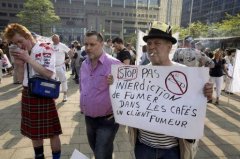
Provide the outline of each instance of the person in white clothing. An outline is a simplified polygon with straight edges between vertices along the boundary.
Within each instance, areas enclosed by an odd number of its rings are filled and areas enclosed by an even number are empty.
[[[234,66],[233,68],[234,62],[234,61],[236,49],[230,49],[226,50],[227,52],[227,56],[224,57],[224,58],[226,62],[226,68],[229,75],[230,76],[232,77],[233,76],[233,72]],[[223,91],[226,93],[230,94],[234,94],[231,92],[232,82],[232,78],[229,78],[226,74],[225,77],[225,86]]]
[[[69,62],[69,59],[65,59],[66,54],[71,54],[71,49],[64,44],[60,42],[60,39],[58,35],[56,34],[55,33],[52,37],[52,39],[53,43],[51,47],[52,47],[55,53],[56,59],[55,68],[56,66],[56,78],[61,82],[62,90],[63,94],[64,92],[63,101],[64,102],[68,101],[67,100],[67,92],[68,88],[66,74],[66,70],[65,63]]]

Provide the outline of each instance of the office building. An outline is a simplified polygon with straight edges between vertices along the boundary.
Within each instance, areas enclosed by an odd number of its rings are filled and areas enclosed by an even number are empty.
[[[208,24],[219,22],[225,18],[226,13],[233,15],[240,13],[240,0],[183,0],[182,5],[183,3],[182,9],[181,26],[183,27],[187,27],[191,22],[195,22],[199,21]]]
[[[179,26],[180,22],[182,6],[182,0],[52,0],[55,10],[56,14],[62,19],[59,25],[52,25],[52,31],[60,35],[64,39],[68,41],[75,39],[82,41],[84,34],[87,30],[96,30],[103,33],[106,38],[111,38],[117,36],[122,36],[126,37],[136,32],[137,28],[146,31],[149,27],[149,23],[154,20],[159,20],[166,23]],[[7,23],[12,22],[17,22],[18,20],[15,16],[23,7],[24,0],[0,0],[0,29],[7,25]]]

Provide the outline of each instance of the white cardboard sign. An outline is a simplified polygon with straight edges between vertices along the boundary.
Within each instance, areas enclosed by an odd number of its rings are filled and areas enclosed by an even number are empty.
[[[203,88],[209,79],[209,69],[202,67],[161,66],[138,66],[116,65],[112,65],[112,74],[114,78],[114,82],[110,87],[110,94],[115,120],[120,124],[129,126],[154,132],[182,138],[195,139],[201,138],[203,136],[204,124],[204,120],[206,113],[206,105],[207,100],[203,93]]]
[[[76,149],[75,149],[70,159],[90,159],[87,157]]]

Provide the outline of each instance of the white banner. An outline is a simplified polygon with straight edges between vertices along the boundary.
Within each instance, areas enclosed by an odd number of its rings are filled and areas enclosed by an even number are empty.
[[[178,41],[177,43],[173,45],[169,55],[169,59],[173,59],[174,54],[178,46]],[[172,35],[172,36],[178,40],[179,38],[179,32],[175,33]]]
[[[231,88],[230,92],[240,92],[240,50],[237,50],[236,52],[234,66],[233,72],[233,76],[231,77],[233,77],[232,81]]]
[[[136,50],[137,54],[136,61],[136,65],[139,65],[139,62],[142,60],[140,59],[142,55],[142,47],[147,44],[143,41],[143,37],[147,34],[141,31],[142,30],[137,30],[137,39]]]
[[[129,126],[154,132],[182,138],[195,139],[201,138],[203,136],[205,113],[206,115],[206,104],[207,100],[203,93],[204,84],[209,80],[209,69],[204,67],[194,67],[160,66],[134,66],[112,65],[112,74],[114,78],[114,83],[110,87],[110,93],[113,109],[115,119],[118,123]]]

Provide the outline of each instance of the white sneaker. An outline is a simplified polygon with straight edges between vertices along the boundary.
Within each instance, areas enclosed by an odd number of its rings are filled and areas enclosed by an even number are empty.
[[[64,95],[63,98],[63,102],[66,102],[67,100],[67,95]]]

